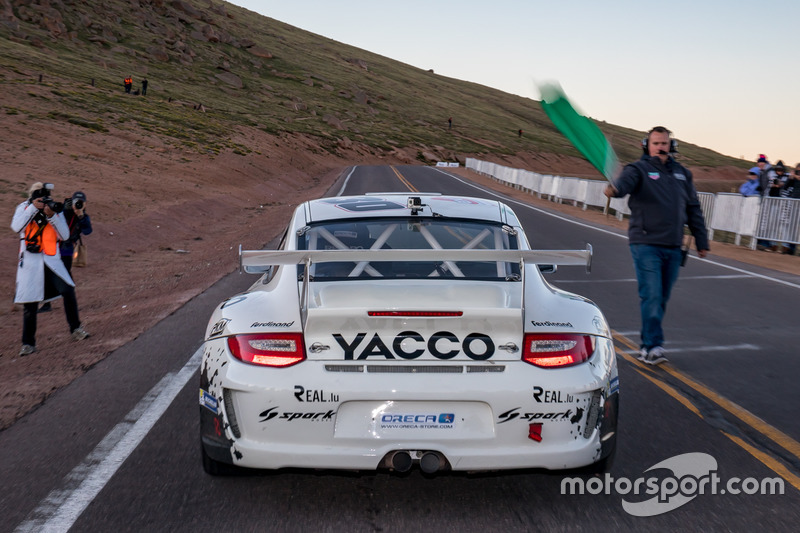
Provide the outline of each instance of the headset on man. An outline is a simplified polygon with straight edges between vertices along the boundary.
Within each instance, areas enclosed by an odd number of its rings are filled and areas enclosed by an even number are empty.
[[[674,139],[671,131],[664,127],[657,126],[649,130],[646,137],[642,139],[641,144],[644,154],[649,155],[649,138],[653,132],[666,133],[669,135],[670,142],[670,146],[669,151],[670,154],[678,152],[677,147],[678,145],[677,140]]]

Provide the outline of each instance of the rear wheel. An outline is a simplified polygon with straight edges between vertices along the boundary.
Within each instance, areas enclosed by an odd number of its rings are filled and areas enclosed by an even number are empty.
[[[614,446],[608,455],[599,461],[580,469],[580,473],[586,475],[601,475],[609,471],[613,465],[614,460],[616,453],[616,447],[614,443]]]
[[[238,472],[239,468],[234,465],[232,465],[218,461],[209,456],[201,442],[202,465],[205,472],[210,475],[215,476],[223,476],[232,475]]]

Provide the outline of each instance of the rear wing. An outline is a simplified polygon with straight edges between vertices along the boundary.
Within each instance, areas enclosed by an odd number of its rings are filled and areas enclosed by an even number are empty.
[[[351,262],[368,265],[370,261],[383,262],[397,261],[446,262],[455,268],[454,263],[461,261],[472,262],[505,262],[518,263],[520,267],[522,287],[524,293],[524,263],[551,266],[559,265],[570,266],[585,266],[587,273],[591,271],[592,247],[588,242],[586,250],[487,250],[465,249],[379,249],[373,250],[353,249],[331,250],[244,250],[239,246],[240,272],[262,274],[268,271],[270,267],[278,265],[304,265],[303,281],[299,296],[301,321],[305,331],[308,315],[310,290],[309,285],[311,265],[315,263],[336,262]]]
[[[403,261],[439,262],[443,261],[496,262],[508,262],[519,263],[521,267],[525,264],[571,266],[585,266],[587,272],[591,272],[592,246],[588,243],[585,250],[487,250],[465,249],[387,249],[367,250],[357,249],[335,250],[243,250],[239,245],[239,255],[240,271],[247,273],[261,274],[267,271],[270,266],[304,264],[307,268],[314,263],[339,262],[380,262]]]

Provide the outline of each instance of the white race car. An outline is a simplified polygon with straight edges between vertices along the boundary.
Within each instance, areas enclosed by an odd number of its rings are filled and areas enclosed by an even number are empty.
[[[618,371],[609,327],[602,313],[590,300],[549,286],[541,274],[560,265],[591,265],[591,249],[572,251],[533,251],[514,212],[504,203],[482,199],[421,193],[325,198],[304,203],[295,210],[279,250],[239,251],[242,270],[262,275],[247,291],[223,301],[211,316],[203,349],[199,397],[203,466],[209,474],[222,474],[238,467],[266,469],[299,468],[406,471],[417,465],[427,474],[441,470],[475,471],[529,468],[562,469],[606,467],[615,450],[618,403]]]

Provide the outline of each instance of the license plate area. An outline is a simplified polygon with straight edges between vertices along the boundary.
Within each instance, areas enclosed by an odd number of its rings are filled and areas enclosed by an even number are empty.
[[[481,402],[386,401],[350,401],[340,405],[336,419],[335,438],[410,440],[431,439],[441,440],[460,439],[489,439],[495,436],[492,411],[488,404]]]

